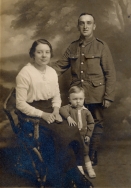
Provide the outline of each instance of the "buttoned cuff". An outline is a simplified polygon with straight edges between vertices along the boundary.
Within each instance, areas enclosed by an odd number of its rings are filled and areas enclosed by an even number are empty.
[[[59,103],[53,103],[52,106],[53,108],[56,107],[60,108],[61,106],[61,104]]]
[[[40,117],[41,118],[43,113],[44,112],[38,109],[35,109],[34,113],[36,117]]]

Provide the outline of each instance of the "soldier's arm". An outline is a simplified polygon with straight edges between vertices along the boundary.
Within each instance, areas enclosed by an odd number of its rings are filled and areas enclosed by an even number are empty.
[[[70,51],[70,46],[69,46],[62,57],[61,58],[61,59],[56,62],[53,62],[51,65],[51,67],[55,69],[58,75],[59,76],[65,72],[65,71],[69,69],[70,65],[69,58],[71,50]]]
[[[104,43],[103,46],[101,61],[101,64],[105,78],[105,89],[104,100],[106,100],[110,102],[112,102],[114,100],[115,90],[116,74],[114,65],[111,53],[106,43]],[[103,103],[107,104],[104,102],[103,102]]]

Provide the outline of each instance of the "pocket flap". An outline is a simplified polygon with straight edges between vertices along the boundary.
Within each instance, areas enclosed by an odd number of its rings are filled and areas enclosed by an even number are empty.
[[[72,59],[77,59],[78,57],[78,55],[76,54],[70,54],[69,58]]]
[[[85,54],[85,57],[91,59],[96,58],[100,58],[101,57],[100,54]]]
[[[105,85],[105,80],[103,79],[99,79],[101,80],[92,80],[92,82],[93,86],[97,87],[98,86]]]

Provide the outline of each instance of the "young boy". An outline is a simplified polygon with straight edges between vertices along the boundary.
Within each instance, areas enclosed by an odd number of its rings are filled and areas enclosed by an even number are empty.
[[[96,176],[95,172],[92,166],[90,159],[88,155],[89,151],[89,146],[90,138],[92,135],[92,134],[94,127],[94,121],[92,116],[90,112],[87,108],[84,107],[84,103],[85,95],[84,90],[82,87],[74,86],[70,88],[69,93],[69,100],[70,104],[67,105],[60,108],[60,113],[63,117],[67,119],[69,126],[78,126],[82,140],[84,148],[84,153],[85,167],[87,171],[90,178],[95,178]],[[78,167],[84,175],[83,167],[79,166]]]

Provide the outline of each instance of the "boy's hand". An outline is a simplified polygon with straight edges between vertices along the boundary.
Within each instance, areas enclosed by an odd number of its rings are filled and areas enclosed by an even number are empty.
[[[76,126],[78,124],[69,116],[67,119],[69,126]]]
[[[90,137],[89,136],[85,136],[85,140],[84,138],[85,143],[89,143],[90,141]]]

